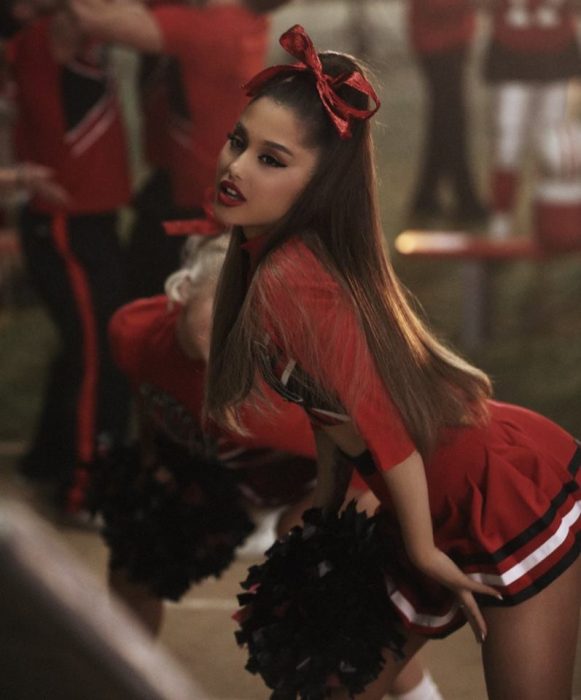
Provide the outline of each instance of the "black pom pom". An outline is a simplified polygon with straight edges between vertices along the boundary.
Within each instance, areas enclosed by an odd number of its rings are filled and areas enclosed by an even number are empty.
[[[303,514],[304,526],[295,528],[267,551],[265,563],[250,568],[247,579],[241,584],[247,592],[238,596],[243,609],[239,612],[240,628],[236,633],[237,642],[248,647],[249,659],[246,667],[251,673],[260,674],[267,686],[274,691],[271,698],[299,697],[305,700],[323,700],[329,687],[341,685],[351,694],[359,693],[377,677],[383,666],[382,650],[388,649],[401,657],[404,640],[397,615],[387,593],[384,572],[389,568],[390,556],[387,539],[378,532],[381,514],[370,518],[356,510],[352,501],[341,514],[324,515],[320,509],[311,509]]]
[[[156,447],[157,461],[150,469],[142,467],[138,447],[118,448],[96,464],[89,499],[92,512],[100,512],[104,521],[102,534],[110,549],[110,565],[112,569],[123,569],[133,582],[145,584],[157,597],[178,600],[192,584],[211,576],[218,576],[231,564],[236,549],[254,528],[240,501],[240,495],[232,472],[215,460],[204,457],[192,457],[184,448],[158,437]]]

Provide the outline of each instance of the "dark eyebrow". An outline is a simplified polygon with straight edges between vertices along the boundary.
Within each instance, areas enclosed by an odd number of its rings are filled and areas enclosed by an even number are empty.
[[[294,153],[281,143],[276,143],[276,141],[262,141],[263,145],[286,154],[292,158],[294,158]],[[243,134],[241,135],[248,139],[248,130],[241,122],[237,122],[235,128],[234,126],[234,131]]]
[[[276,150],[280,151],[294,158],[294,154],[287,148],[283,145],[275,142],[269,141],[264,141],[264,145]]]
[[[273,141],[265,140],[262,145],[281,152],[286,154],[291,157],[295,157],[294,156],[293,152],[283,145]],[[241,133],[244,137],[248,138],[248,132],[245,126],[239,121],[234,127],[234,131]]]

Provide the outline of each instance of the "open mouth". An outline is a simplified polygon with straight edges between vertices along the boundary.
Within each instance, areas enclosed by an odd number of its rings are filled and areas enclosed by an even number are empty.
[[[226,206],[234,206],[242,204],[246,201],[239,189],[231,182],[224,180],[220,182],[218,189],[217,198],[219,202]]]

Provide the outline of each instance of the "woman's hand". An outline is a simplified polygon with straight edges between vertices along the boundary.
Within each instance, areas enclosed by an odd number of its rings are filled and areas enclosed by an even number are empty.
[[[68,193],[54,178],[54,171],[44,166],[32,163],[22,163],[18,168],[20,181],[23,187],[31,193],[52,204],[62,207],[66,207],[71,203],[71,199]]]
[[[442,551],[434,547],[419,560],[414,562],[417,568],[427,575],[453,591],[458,599],[459,605],[471,627],[478,643],[484,642],[487,634],[487,627],[473,594],[478,593],[492,596],[501,600],[502,596],[493,588],[484,584],[474,581],[461,571],[459,567]]]
[[[480,593],[502,598],[493,588],[474,581],[462,572],[450,558],[435,546],[429,504],[428,490],[423,462],[419,454],[415,451],[403,462],[384,473],[384,478],[389,489],[399,521],[407,553],[413,564],[421,571],[453,591],[457,597],[460,605],[476,636],[478,642],[483,643],[487,632],[486,625],[474,598],[473,593]]]

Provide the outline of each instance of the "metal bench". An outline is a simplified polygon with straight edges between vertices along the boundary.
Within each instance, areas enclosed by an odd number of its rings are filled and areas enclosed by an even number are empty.
[[[570,244],[562,250],[560,246],[547,246],[540,238],[518,237],[505,240],[497,240],[458,231],[440,231],[406,230],[396,238],[395,247],[399,254],[406,257],[439,260],[456,260],[461,266],[460,270],[462,287],[461,314],[461,333],[460,342],[465,349],[472,350],[480,346],[487,336],[487,329],[492,297],[491,283],[492,271],[498,264],[522,260],[541,261],[576,249]],[[577,249],[581,251],[581,238]]]

